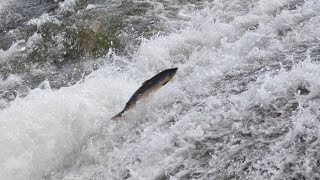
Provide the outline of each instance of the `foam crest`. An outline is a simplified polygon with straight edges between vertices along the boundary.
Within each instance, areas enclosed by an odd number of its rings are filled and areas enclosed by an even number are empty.
[[[0,156],[1,161],[0,166],[3,171],[0,175],[1,179],[39,179],[44,175],[61,168],[67,168],[73,161],[79,151],[90,136],[98,131],[102,124],[110,123],[109,119],[120,107],[118,102],[126,100],[123,97],[129,96],[131,92],[126,92],[131,86],[135,88],[136,84],[126,80],[125,76],[114,72],[114,76],[110,75],[108,77],[100,75],[92,75],[88,77],[84,83],[55,91],[51,90],[49,85],[45,83],[39,87],[43,88],[32,90],[26,98],[16,100],[6,109],[2,110],[0,115],[1,131],[1,136],[0,141],[2,152]],[[126,84],[127,90],[120,87]]]

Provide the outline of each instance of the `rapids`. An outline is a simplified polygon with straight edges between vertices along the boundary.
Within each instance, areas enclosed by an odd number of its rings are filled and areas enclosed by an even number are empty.
[[[320,0],[263,0],[165,1],[155,1],[71,0],[42,2],[41,14],[25,16],[21,13],[20,0],[0,1],[2,39],[0,53],[0,179],[12,180],[55,179],[71,180],[100,179],[303,179],[320,179],[320,39]],[[134,91],[146,80],[162,70],[173,67],[179,68],[174,79],[152,96],[140,103],[135,109],[128,111],[120,121],[110,121],[111,117],[121,110]],[[20,19],[20,24],[11,25],[5,19]],[[91,40],[100,46],[90,44]],[[82,33],[86,36],[75,36]]]

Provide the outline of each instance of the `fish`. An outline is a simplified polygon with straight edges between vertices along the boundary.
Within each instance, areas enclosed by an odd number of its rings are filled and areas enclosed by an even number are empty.
[[[172,69],[167,69],[157,74],[151,78],[142,83],[142,86],[137,89],[135,93],[134,93],[126,104],[123,110],[111,118],[111,120],[119,120],[123,115],[123,113],[130,109],[132,109],[137,103],[137,102],[146,97],[150,94],[157,91],[158,90],[163,86],[167,84],[175,75],[178,69],[179,68],[170,68]]]

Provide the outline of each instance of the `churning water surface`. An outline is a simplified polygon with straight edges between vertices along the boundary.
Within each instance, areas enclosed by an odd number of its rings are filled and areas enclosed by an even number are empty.
[[[9,180],[42,179],[86,180],[91,179],[288,179],[320,179],[320,62],[320,0],[266,0],[162,1],[121,1],[105,0],[25,1],[0,1],[1,19],[0,70],[0,178]],[[175,78],[153,95],[125,114],[120,121],[114,122],[109,119],[122,109],[129,98],[143,82],[162,70],[173,67],[179,68]]]

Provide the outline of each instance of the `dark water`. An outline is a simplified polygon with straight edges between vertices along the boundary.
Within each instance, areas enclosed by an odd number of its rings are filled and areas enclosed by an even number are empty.
[[[128,56],[133,52],[134,48],[140,41],[138,37],[145,36],[147,37],[159,31],[159,26],[156,18],[146,17],[143,16],[152,5],[145,3],[135,3],[131,1],[108,2],[100,1],[86,1],[66,2],[65,5],[72,4],[72,9],[63,9],[63,6],[59,7],[59,1],[25,1],[15,3],[2,13],[1,24],[1,39],[0,48],[5,51],[10,51],[9,48],[12,47],[13,55],[9,57],[5,57],[0,63],[1,68],[0,70],[1,78],[4,82],[13,74],[19,76],[22,80],[7,87],[1,87],[2,91],[2,96],[7,99],[6,93],[25,94],[18,89],[33,89],[45,80],[49,81],[52,88],[58,88],[71,85],[77,82],[84,76],[103,65],[106,59],[106,55],[110,50]],[[103,3],[95,8],[85,9],[91,3]],[[142,16],[141,18],[129,18]]]

